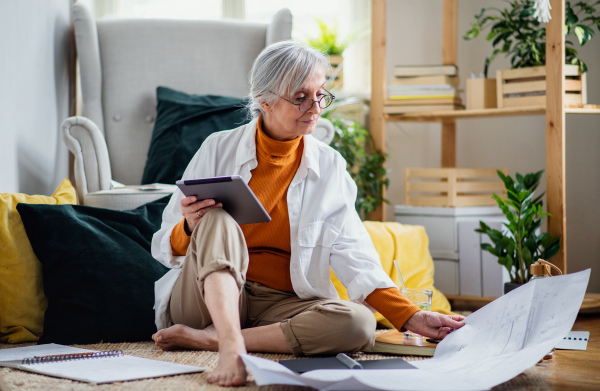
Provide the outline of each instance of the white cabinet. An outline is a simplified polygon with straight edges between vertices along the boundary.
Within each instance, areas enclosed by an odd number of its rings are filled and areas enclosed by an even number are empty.
[[[396,221],[403,224],[424,226],[429,239],[429,248],[434,262],[435,272],[434,280],[436,288],[446,294],[453,295],[497,297],[502,295],[504,276],[503,267],[497,263],[495,257],[480,248],[481,243],[489,240],[488,236],[477,233],[475,229],[479,227],[479,221],[483,221],[492,227],[501,230],[505,218],[498,207],[421,207],[398,205],[395,208]]]

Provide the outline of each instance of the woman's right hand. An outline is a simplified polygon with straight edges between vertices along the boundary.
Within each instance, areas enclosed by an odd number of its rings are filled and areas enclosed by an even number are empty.
[[[189,196],[182,199],[180,203],[182,214],[186,221],[185,228],[188,234],[191,234],[200,220],[210,209],[217,208],[222,208],[222,203],[217,203],[212,199],[207,199],[198,201],[195,196]]]

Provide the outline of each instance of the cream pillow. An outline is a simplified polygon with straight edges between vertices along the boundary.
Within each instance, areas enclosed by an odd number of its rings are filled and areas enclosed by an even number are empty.
[[[70,181],[66,178],[61,183],[52,196],[30,195],[15,193],[0,193],[0,342],[9,343],[15,343],[37,341],[43,332],[44,313],[47,306],[47,301],[44,295],[41,266],[30,244],[19,214],[16,210],[17,203],[40,204],[76,204],[76,192]],[[61,227],[52,227],[53,230]]]

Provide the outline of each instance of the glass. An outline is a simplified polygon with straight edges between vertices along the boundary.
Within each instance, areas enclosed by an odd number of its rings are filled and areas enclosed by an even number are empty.
[[[432,291],[427,289],[415,288],[404,288],[400,291],[405,297],[422,310],[429,311],[431,307],[432,297]],[[422,335],[406,331],[404,334],[404,338],[421,339],[425,339]]]
[[[301,112],[306,112],[310,110],[313,106],[316,101],[321,109],[328,107],[332,103],[335,98],[335,96],[328,91],[324,90],[328,93],[324,95],[319,100],[315,101],[311,98],[305,98],[299,103],[295,103],[277,94],[280,98],[298,107]]]

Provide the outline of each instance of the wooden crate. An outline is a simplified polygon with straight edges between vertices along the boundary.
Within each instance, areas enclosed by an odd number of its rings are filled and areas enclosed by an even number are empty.
[[[506,196],[504,184],[497,174],[497,169],[487,168],[419,168],[419,169],[405,169],[405,204],[413,206],[436,206],[453,207],[498,205],[491,194],[494,193],[502,197]],[[498,169],[506,174],[508,169]]]
[[[329,88],[341,89],[343,85],[343,56],[337,55],[329,55],[329,61],[331,65],[332,69],[331,75],[327,77],[328,85],[329,85],[331,76],[335,75],[335,79],[331,84]]]
[[[497,100],[498,108],[509,107],[540,106],[546,106],[546,66],[532,67],[497,71]],[[574,107],[574,106],[581,107],[587,103],[586,74],[581,74],[577,65],[565,65],[565,106]]]

